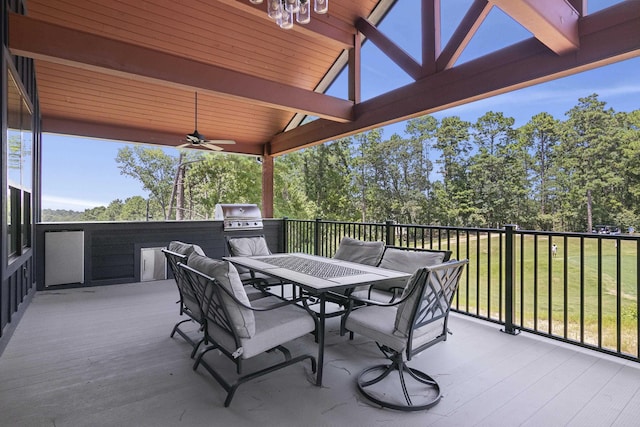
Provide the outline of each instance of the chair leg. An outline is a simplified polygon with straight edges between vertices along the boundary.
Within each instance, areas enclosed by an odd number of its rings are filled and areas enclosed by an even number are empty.
[[[360,373],[357,379],[358,388],[362,395],[369,400],[382,407],[403,411],[416,411],[429,409],[437,404],[441,398],[440,388],[437,382],[430,376],[418,370],[408,367],[404,362],[401,355],[396,354],[391,359],[391,363],[386,365],[379,365],[366,369]],[[392,389],[388,384],[380,384],[378,394],[373,389],[369,390],[367,388],[379,383],[390,375],[389,374],[394,371],[398,371],[400,386],[406,405],[399,400],[393,401],[382,398],[391,394],[393,398]],[[412,395],[407,386],[407,380],[414,380],[427,386],[427,392],[421,387],[419,392],[414,392]],[[365,377],[371,373],[375,373],[377,371],[381,372],[372,379],[366,380]],[[414,403],[414,400],[419,400],[421,403]],[[429,395],[432,396],[424,398]],[[406,373],[410,374],[405,376]]]
[[[190,357],[192,360],[195,356],[199,347],[205,340],[205,338],[202,338],[195,344],[190,356]]]
[[[192,320],[190,319],[185,319],[187,320],[183,320],[175,324],[175,325],[171,332],[170,337],[173,337],[177,331],[182,337],[183,334],[181,330],[179,328],[180,325],[184,323],[189,322]]]
[[[228,383],[207,361],[202,359],[202,356],[208,351],[218,347],[212,346],[204,350],[199,356],[194,367],[194,371],[200,363],[205,368],[222,387],[228,392],[224,402],[225,407],[229,406],[233,398],[238,387],[246,382],[294,364],[304,360],[309,359],[311,363],[312,372],[315,374],[317,370],[317,363],[315,358],[310,355],[301,355],[294,358],[288,357],[286,360],[279,363],[249,374],[238,377],[233,384]],[[285,354],[289,353],[288,349]]]

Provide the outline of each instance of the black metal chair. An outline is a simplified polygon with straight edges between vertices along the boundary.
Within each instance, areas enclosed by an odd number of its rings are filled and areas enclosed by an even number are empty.
[[[469,260],[457,261],[453,260],[436,266],[420,268],[414,273],[400,298],[392,303],[381,303],[376,301],[360,299],[352,296],[345,322],[346,329],[375,340],[379,348],[390,363],[375,366],[364,370],[357,378],[358,390],[369,400],[383,407],[405,411],[414,411],[427,409],[437,404],[441,397],[440,386],[430,375],[406,365],[413,357],[437,343],[447,339],[448,329],[448,317],[453,297],[456,291],[464,267]],[[351,310],[355,301],[367,304],[363,309]],[[399,384],[389,375],[397,371]]]
[[[301,337],[316,330],[317,320],[311,313],[300,305],[300,300],[284,300],[274,296],[250,302],[245,293],[245,289],[233,264],[223,261],[214,260],[197,254],[191,254],[186,265],[178,264],[192,286],[200,295],[205,323],[204,329],[206,341],[209,346],[199,354],[193,366],[194,371],[201,364],[228,393],[223,406],[229,406],[237,388],[246,382],[304,360],[310,359],[313,373],[316,373],[316,361],[313,356],[306,354],[293,357],[284,344]],[[218,370],[203,357],[212,350],[217,350],[235,363],[238,377],[234,382],[228,382]],[[243,361],[268,351],[279,350],[284,356],[284,360],[248,374],[243,374]]]
[[[191,355],[192,359],[203,341],[205,337],[195,340],[179,327],[184,324],[194,320],[199,326],[201,331],[204,323],[201,308],[201,304],[195,291],[184,275],[183,270],[178,267],[179,262],[185,263],[191,253],[195,253],[205,254],[199,246],[178,241],[171,241],[166,249],[162,249],[175,280],[179,294],[179,314],[188,316],[188,318],[180,321],[175,324],[170,335],[172,337],[177,333],[190,344],[193,348]]]
[[[338,249],[332,258],[371,266],[378,266],[385,248],[384,242],[380,241],[363,241],[346,236],[341,239]],[[346,308],[348,301],[348,297],[354,290],[350,289],[342,293],[327,293],[327,301],[337,304]],[[368,286],[359,286],[356,290],[361,290],[368,289]]]
[[[230,256],[240,256],[245,257],[250,256],[271,255],[272,253],[268,246],[264,235],[256,235],[254,236],[225,236],[228,252]],[[281,296],[284,296],[284,288],[285,284],[280,280],[243,267],[236,267],[240,278],[246,284],[251,284],[255,286],[261,285],[260,290],[264,292],[270,290],[269,286],[277,286],[281,287]],[[292,288],[292,295],[294,299],[296,295],[295,288]]]

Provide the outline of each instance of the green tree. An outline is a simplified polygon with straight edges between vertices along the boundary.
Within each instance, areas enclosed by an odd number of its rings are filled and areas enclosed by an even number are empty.
[[[595,218],[599,223],[609,223],[613,221],[612,214],[621,210],[620,196],[623,186],[621,152],[618,145],[618,133],[620,129],[612,109],[605,109],[606,103],[599,100],[597,93],[584,98],[580,98],[578,104],[567,112],[568,117],[559,149],[563,177],[565,206],[584,206],[582,212],[578,211],[577,223],[573,223],[573,229],[592,230]]]
[[[539,208],[537,214],[537,224],[544,229],[553,229],[553,214],[555,210],[552,201],[556,199],[555,186],[555,164],[554,157],[555,149],[559,142],[561,134],[561,124],[548,113],[539,113],[531,118],[529,122],[519,129],[520,137],[525,149],[532,151],[532,163],[529,168],[532,176],[530,191],[530,199],[536,200]]]
[[[442,118],[436,133],[436,141],[434,148],[440,150],[441,156],[436,162],[439,166],[438,171],[443,179],[434,185],[434,199],[438,220],[441,224],[462,226],[469,224],[469,220],[476,211],[474,204],[472,189],[468,182],[468,176],[469,154],[472,146],[469,141],[471,123],[463,120],[456,116]]]
[[[496,227],[508,223],[516,223],[522,220],[521,205],[526,193],[526,174],[524,170],[524,150],[517,144],[515,131],[512,127],[515,121],[512,117],[504,117],[503,113],[490,111],[479,118],[473,126],[473,137],[478,149],[476,154],[471,158],[470,167],[470,183],[475,193],[475,202],[478,209],[476,220],[484,221],[483,225]]]
[[[201,160],[190,164],[185,177],[185,191],[187,203],[184,209],[189,212],[186,217],[193,219],[198,218],[213,218],[215,205],[221,203],[261,203],[261,169],[259,164],[253,157],[215,153],[207,153],[201,156]]]
[[[287,217],[295,219],[309,219],[314,217],[316,211],[315,204],[309,200],[305,191],[305,177],[303,173],[303,166],[304,156],[302,151],[298,151],[275,158],[274,161],[274,217]]]
[[[174,178],[178,162],[177,158],[167,155],[160,149],[145,148],[141,146],[127,147],[119,149],[116,159],[122,175],[127,175],[136,179],[142,183],[144,189],[150,192],[152,196],[162,208],[163,214],[165,219],[170,219],[170,213],[169,208],[171,195],[174,187]]]
[[[353,176],[352,172],[353,160],[350,147],[351,139],[341,139],[330,143],[322,144],[305,149],[302,154],[301,163],[306,197],[314,206],[314,216],[324,218],[346,218],[350,220],[357,219],[354,208],[357,198],[353,185]]]

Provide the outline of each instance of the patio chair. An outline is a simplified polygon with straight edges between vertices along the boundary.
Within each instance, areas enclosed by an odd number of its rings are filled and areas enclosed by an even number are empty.
[[[272,253],[268,246],[264,235],[257,235],[255,236],[225,236],[228,251],[231,256],[239,256],[246,257],[250,256],[271,255]],[[269,286],[281,286],[284,290],[284,285],[280,280],[240,266],[237,266],[236,268],[243,283],[256,285],[259,283],[263,285],[265,281]],[[263,287],[259,290],[266,291],[269,288]],[[295,298],[295,289],[292,296]],[[284,295],[283,289],[280,296]],[[256,279],[262,279],[257,282]]]
[[[346,236],[344,236],[341,241],[337,250],[332,258],[371,266],[377,266],[381,258],[385,248],[384,242],[380,241],[363,241]],[[355,289],[350,289],[340,293],[331,293],[327,294],[327,301],[329,301],[346,307],[349,295]],[[361,290],[368,289],[368,286],[358,286],[355,290]]]
[[[454,260],[436,266],[420,268],[414,273],[400,298],[392,303],[383,303],[350,297],[368,306],[353,311],[348,310],[345,325],[348,330],[375,340],[379,348],[390,363],[367,368],[358,375],[357,384],[359,391],[369,400],[383,407],[405,411],[416,411],[430,408],[438,403],[441,397],[440,386],[430,375],[406,365],[412,358],[433,345],[447,339],[448,330],[447,326],[450,307],[464,267],[469,260],[458,261]],[[393,372],[397,372],[399,382],[394,382]]]
[[[449,260],[453,251],[445,250],[438,250],[418,248],[409,248],[393,246],[386,246],[378,267],[409,273],[413,273],[420,268],[440,264]],[[401,280],[383,283],[370,286],[366,289],[356,290],[351,294],[360,298],[384,302],[392,302],[401,295],[407,283],[408,279],[399,279]]]
[[[195,292],[190,284],[185,278],[182,270],[178,266],[179,262],[185,263],[191,253],[198,253],[204,255],[204,253],[199,246],[178,241],[171,241],[166,249],[162,249],[175,280],[179,294],[179,314],[188,316],[188,318],[177,322],[173,328],[170,336],[173,337],[176,332],[193,347],[191,357],[194,357],[199,347],[204,340],[204,337],[196,341],[180,328],[181,325],[188,322],[195,321],[202,330],[203,322],[202,313],[200,308],[201,304]]]
[[[250,303],[235,266],[227,261],[219,261],[196,254],[190,254],[187,265],[179,264],[187,278],[195,289],[202,293],[202,309],[205,320],[205,330],[206,343],[210,345],[198,355],[192,369],[196,370],[201,364],[228,393],[223,406],[228,407],[238,387],[246,382],[304,360],[310,359],[312,372],[316,373],[316,360],[313,356],[306,354],[293,357],[284,344],[316,331],[316,319],[304,308],[298,304],[300,300],[284,300],[273,296]],[[221,374],[227,370],[217,370],[204,356],[212,350],[217,350],[235,363],[238,377],[234,382],[228,382]],[[278,349],[284,356],[284,360],[247,374],[243,372],[243,362],[247,359]]]

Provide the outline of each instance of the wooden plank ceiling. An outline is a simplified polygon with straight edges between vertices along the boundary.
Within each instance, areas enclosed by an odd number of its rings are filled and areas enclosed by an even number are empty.
[[[444,47],[439,44],[439,0],[416,0],[416,13],[423,13],[423,58],[411,59],[374,26],[395,0],[331,0],[328,15],[313,15],[309,26],[294,25],[294,30],[282,30],[266,17],[266,4],[253,5],[247,0],[144,0],[27,0],[27,16],[10,15],[9,42],[11,53],[35,58],[43,131],[175,146],[195,128],[194,95],[198,91],[198,131],[210,139],[233,139],[238,143],[225,147],[225,151],[259,155],[266,153],[275,155],[389,123],[627,58],[640,54],[640,2],[629,0],[597,14],[583,16],[584,0],[474,0],[451,40]],[[326,85],[336,61],[350,51],[355,94],[359,80],[357,31],[366,36],[415,79],[415,83],[362,103],[319,94],[313,90]],[[493,5],[502,9],[534,34],[534,39],[456,67],[454,62]],[[310,114],[320,119],[284,132],[299,114]]]

